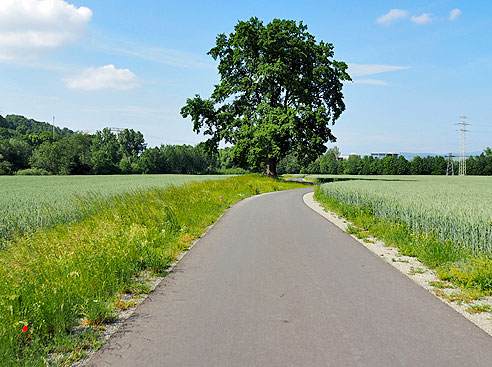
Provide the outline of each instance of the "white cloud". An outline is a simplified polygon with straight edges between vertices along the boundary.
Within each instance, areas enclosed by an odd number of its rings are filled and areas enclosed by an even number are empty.
[[[0,59],[32,58],[43,51],[57,48],[75,42],[83,33],[92,16],[92,11],[86,7],[77,7],[62,0],[0,0]]]
[[[216,70],[217,63],[204,53],[200,54],[192,53],[179,50],[152,46],[119,39],[109,39],[104,37],[100,37],[95,44],[98,48],[107,53],[117,55],[127,55],[156,63],[182,68],[195,69],[203,69]]]
[[[372,75],[387,72],[409,69],[411,67],[405,66],[384,65],[376,64],[348,64],[348,72],[352,77]]]
[[[216,65],[210,58],[178,50],[155,47],[141,46],[137,46],[132,49],[131,48],[115,50],[120,53],[138,57],[150,61],[182,68],[199,69],[216,69]]]
[[[71,78],[65,80],[67,88],[78,89],[89,91],[107,89],[126,90],[134,88],[138,86],[137,76],[128,69],[116,69],[114,65],[107,65],[96,68],[92,67],[84,70],[79,74]]]
[[[353,81],[354,84],[365,84],[376,85],[387,86],[390,85],[386,82],[381,80],[371,79],[358,79]]]
[[[429,13],[424,13],[419,16],[413,16],[411,17],[411,21],[418,24],[423,24],[430,23],[431,21],[431,14]]]
[[[356,77],[365,76],[395,71],[408,69],[411,67],[405,66],[386,65],[374,64],[364,64],[366,65],[358,64],[348,64],[348,72],[351,77]],[[353,82],[355,84],[365,84],[386,86],[390,84],[382,80],[374,79],[354,79]]]
[[[394,21],[399,19],[408,17],[408,11],[400,9],[391,9],[388,13],[381,16],[377,18],[376,22],[380,24],[384,24],[386,25],[390,24]]]
[[[449,19],[450,21],[454,21],[461,13],[461,10],[457,8],[452,10],[451,10],[449,14]]]

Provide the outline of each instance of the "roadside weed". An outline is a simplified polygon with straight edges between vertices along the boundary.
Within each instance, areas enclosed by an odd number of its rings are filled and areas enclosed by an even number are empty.
[[[427,271],[426,270],[420,267],[414,268],[413,266],[410,268],[409,275],[422,274],[423,274]]]
[[[487,312],[491,312],[492,310],[492,306],[488,304],[474,304],[476,305],[471,305],[466,311],[473,314],[478,313]]]
[[[458,304],[462,304],[463,302],[468,303],[474,300],[477,300],[489,294],[479,290],[473,289],[465,289],[455,292],[447,293],[440,289],[435,291],[435,294],[451,302],[458,302]]]
[[[447,282],[439,281],[430,281],[429,284],[430,285],[436,288],[442,289],[449,288],[453,288],[452,284]]]

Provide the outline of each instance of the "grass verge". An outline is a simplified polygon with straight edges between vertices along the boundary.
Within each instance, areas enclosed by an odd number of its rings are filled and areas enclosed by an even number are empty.
[[[113,316],[114,307],[122,308],[127,305],[115,304],[115,295],[144,287],[134,279],[145,270],[158,274],[163,274],[176,257],[229,207],[242,199],[259,193],[303,187],[300,183],[288,183],[253,175],[248,175],[224,180],[193,183],[177,187],[158,188],[117,195],[109,198],[88,197],[83,204],[93,214],[80,222],[38,231],[10,243],[8,247],[0,251],[0,358],[3,366],[26,366],[67,365],[84,356],[85,350],[98,346],[97,328]],[[93,328],[79,328],[88,325]]]
[[[450,241],[441,241],[432,233],[416,234],[411,232],[403,221],[394,218],[390,220],[378,217],[374,213],[371,207],[344,204],[325,194],[316,186],[314,198],[325,208],[354,223],[349,228],[349,233],[353,234],[360,238],[364,238],[370,235],[381,239],[386,245],[398,248],[402,255],[415,257],[425,265],[435,270],[440,278],[444,281],[453,283],[468,291],[476,291],[483,295],[490,295],[492,291],[492,258],[490,254],[483,253],[478,255]]]

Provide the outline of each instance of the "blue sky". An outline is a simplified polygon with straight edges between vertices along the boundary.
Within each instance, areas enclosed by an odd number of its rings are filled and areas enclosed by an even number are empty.
[[[0,114],[18,114],[48,122],[56,115],[55,125],[92,132],[107,126],[131,128],[142,131],[149,145],[197,143],[205,138],[193,133],[191,122],[182,118],[178,112],[188,98],[198,93],[207,98],[218,79],[215,62],[205,54],[213,46],[218,33],[231,32],[237,21],[256,16],[266,22],[276,18],[302,20],[317,39],[334,43],[335,59],[347,62],[354,82],[344,85],[346,110],[332,129],[339,140],[335,144],[345,153],[366,153],[377,151],[448,153],[459,151],[459,133],[455,124],[464,113],[471,124],[467,139],[468,151],[481,151],[492,144],[492,4],[489,0],[459,1],[448,0],[428,1],[266,1],[68,0],[0,0]]]

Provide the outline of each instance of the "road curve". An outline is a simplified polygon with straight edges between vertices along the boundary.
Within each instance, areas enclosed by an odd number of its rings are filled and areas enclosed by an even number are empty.
[[[492,338],[467,320],[303,204],[302,196],[311,189],[301,189],[262,195],[245,200],[233,206],[181,261],[102,349],[89,360],[88,366],[388,366],[492,366]]]

